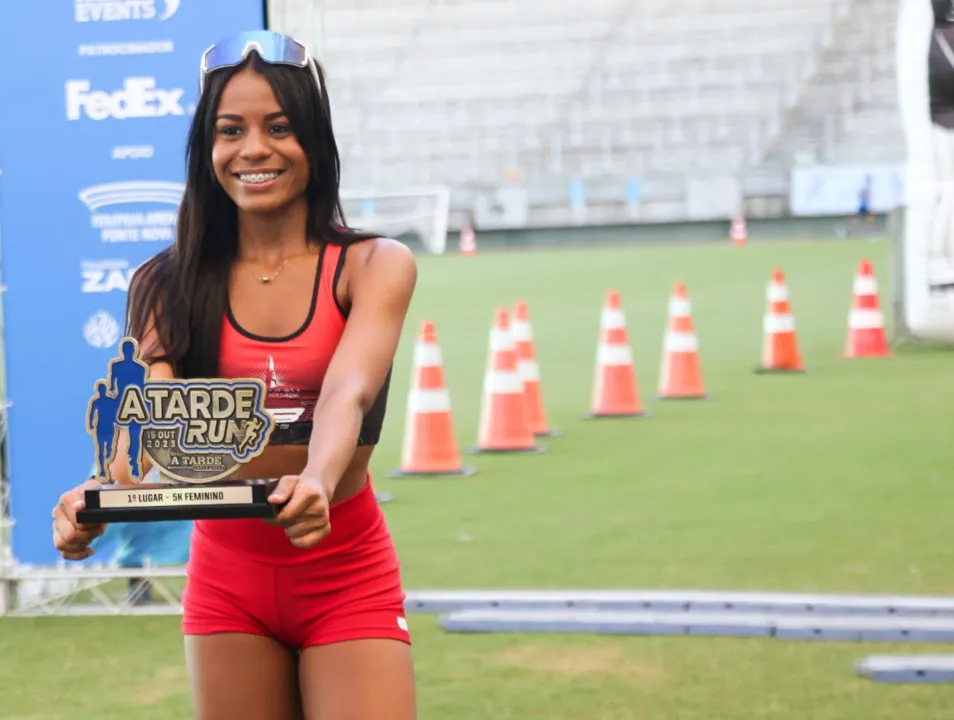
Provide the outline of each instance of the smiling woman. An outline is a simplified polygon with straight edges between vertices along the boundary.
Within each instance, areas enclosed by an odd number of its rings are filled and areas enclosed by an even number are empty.
[[[216,177],[224,189],[237,203],[252,211],[266,212],[287,204],[292,196],[303,197],[309,181],[308,159],[300,145],[296,142],[288,119],[283,110],[279,109],[259,117],[262,108],[277,105],[271,86],[264,77],[252,72],[245,72],[236,76],[223,93],[216,121],[217,139],[213,146],[212,156]],[[284,187],[275,189],[280,177]],[[275,148],[274,154],[267,151],[269,145]]]
[[[260,520],[196,521],[191,543],[183,625],[196,710],[200,720],[241,717],[245,720],[360,717],[407,720],[415,717],[414,678],[396,550],[370,484],[369,460],[382,428],[392,363],[416,281],[415,259],[404,244],[347,229],[339,201],[339,160],[323,73],[301,44],[279,33],[255,32],[221,41],[203,55],[200,99],[189,137],[187,181],[174,245],[151,259],[134,275],[129,294],[129,334],[137,339],[152,378],[260,378],[268,389],[266,407],[277,422],[268,447],[233,478],[281,477],[270,502],[286,505],[272,524]],[[91,555],[90,542],[105,529],[76,524],[76,511],[83,507],[82,487],[65,492],[54,512],[54,541],[65,559],[83,559]],[[130,481],[124,458],[129,438],[122,434],[110,474],[120,482]]]

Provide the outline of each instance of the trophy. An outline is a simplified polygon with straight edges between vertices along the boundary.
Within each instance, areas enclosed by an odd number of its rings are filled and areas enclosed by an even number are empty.
[[[274,517],[281,508],[267,501],[278,479],[231,480],[226,479],[266,448],[274,426],[272,417],[265,409],[266,385],[259,379],[148,379],[149,366],[140,359],[138,341],[129,337],[121,339],[119,356],[110,361],[107,378],[96,382],[87,410],[87,430],[95,442],[97,474],[91,477],[105,484],[99,489],[85,491],[85,508],[76,514],[79,523],[138,522],[207,519],[262,518]],[[110,465],[116,458],[120,431],[128,433],[127,457],[133,485],[116,485],[110,474]],[[144,483],[143,461],[144,455],[159,472],[159,483]]]

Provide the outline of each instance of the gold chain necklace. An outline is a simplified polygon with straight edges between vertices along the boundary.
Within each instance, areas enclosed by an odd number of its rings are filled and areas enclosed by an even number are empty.
[[[286,266],[291,258],[290,257],[285,259],[276,272],[272,276],[266,275],[255,275],[258,280],[263,284],[267,284],[270,283],[279,276]]]
[[[254,268],[251,270],[254,276],[261,284],[268,284],[273,282],[282,272],[288,264],[290,260],[301,256],[311,254],[311,250],[306,250],[306,251],[286,257],[277,270],[271,275],[261,275],[255,272]]]

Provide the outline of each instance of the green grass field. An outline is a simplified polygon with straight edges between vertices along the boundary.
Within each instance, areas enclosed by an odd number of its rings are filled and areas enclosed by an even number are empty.
[[[397,496],[384,508],[399,548],[407,588],[682,588],[954,594],[954,547],[950,535],[954,353],[908,349],[886,360],[841,360],[852,281],[859,258],[870,257],[880,275],[883,307],[888,304],[888,245],[866,242],[755,243],[746,248],[686,245],[485,253],[472,258],[421,258],[419,287],[395,370],[387,432],[373,463],[377,485]],[[564,636],[459,636],[444,634],[430,615],[412,617],[422,719],[693,720],[772,718],[824,720],[954,718],[950,688],[879,686],[853,676],[852,663],[871,652],[938,652],[939,647],[715,639]],[[0,621],[0,717],[10,720],[188,717],[189,703],[177,618],[54,619]],[[534,456],[465,456],[479,474],[455,480],[386,480],[398,462],[412,346],[422,318],[437,322],[462,453],[474,442],[492,310],[519,297],[529,302],[550,422],[566,436],[547,440],[548,453]],[[609,287],[621,290],[643,399],[652,416],[642,420],[584,421],[592,380],[601,304]],[[677,279],[688,283],[710,400],[699,402],[654,402],[668,294]],[[759,354],[765,285],[773,266],[785,270],[808,374],[793,376],[753,375]]]

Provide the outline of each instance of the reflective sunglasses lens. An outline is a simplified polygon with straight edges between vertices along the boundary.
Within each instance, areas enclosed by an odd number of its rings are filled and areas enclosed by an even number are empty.
[[[279,33],[263,31],[241,33],[221,41],[211,48],[205,58],[205,68],[207,72],[219,68],[237,65],[243,61],[247,53],[253,50],[257,51],[266,62],[290,64],[305,67],[307,54],[305,48],[293,39]]]

